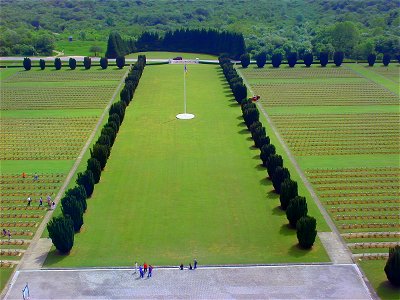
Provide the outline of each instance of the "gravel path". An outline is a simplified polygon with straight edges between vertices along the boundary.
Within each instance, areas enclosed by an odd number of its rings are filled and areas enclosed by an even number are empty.
[[[30,299],[372,299],[357,266],[352,264],[340,265],[326,265],[253,266],[247,267],[201,267],[195,270],[185,270],[181,271],[177,268],[155,268],[152,278],[141,279],[133,269],[94,269],[60,270],[22,271],[18,272],[11,288],[5,299],[21,299],[23,289],[28,282],[29,287]]]

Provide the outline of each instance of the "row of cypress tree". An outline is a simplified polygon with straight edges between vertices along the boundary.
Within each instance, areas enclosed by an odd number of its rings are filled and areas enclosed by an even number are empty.
[[[281,155],[276,154],[275,146],[271,144],[269,136],[267,136],[266,131],[259,119],[259,111],[256,105],[251,99],[246,98],[247,94],[238,94],[232,89],[236,100],[241,106],[243,119],[254,141],[256,147],[261,151],[260,156],[263,166],[267,168],[268,178],[271,180],[276,193],[280,194],[281,209],[286,210],[286,215],[292,228],[297,228],[297,235],[300,246],[304,248],[308,248],[312,247],[317,233],[316,228],[316,222],[315,218],[308,216],[307,203],[305,197],[298,196],[297,183],[290,179],[290,173],[288,169],[283,166],[283,160]],[[219,62],[227,80],[232,88],[232,86],[231,82],[238,82],[243,85],[243,81],[236,79],[237,73],[229,59],[220,57]],[[236,73],[236,77],[231,75]]]
[[[122,69],[125,65],[125,57],[123,56],[120,56],[116,57],[116,64],[119,69]],[[27,71],[31,69],[32,65],[31,59],[27,57],[25,57],[23,61],[23,66]],[[83,65],[86,70],[90,69],[92,65],[92,62],[90,57],[84,57]],[[76,59],[71,57],[70,59],[69,57],[68,65],[71,70],[75,70],[77,66],[77,62]],[[108,65],[108,60],[106,57],[102,57],[101,59],[100,57],[100,65],[102,69],[107,69]],[[62,67],[62,62],[60,58],[55,58],[54,62],[54,66],[56,70],[60,70]],[[46,63],[44,59],[40,59],[39,62],[39,66],[41,70],[44,70],[46,66]]]
[[[146,56],[139,56],[137,61],[131,68],[125,80],[125,84],[120,93],[120,101],[111,105],[107,122],[102,129],[100,136],[90,151],[91,156],[88,160],[86,170],[77,174],[76,186],[66,192],[64,196],[61,200],[62,210],[62,216],[55,217],[49,222],[47,226],[50,238],[57,249],[62,253],[67,253],[72,249],[74,241],[74,233],[79,232],[83,223],[83,214],[87,208],[87,204],[86,199],[91,197],[94,190],[94,185],[100,181],[101,173],[105,167],[118,132],[124,118],[126,108],[131,102],[146,64]]]
[[[298,57],[296,52],[290,52],[286,57],[286,59],[288,66],[293,68],[298,62]],[[272,55],[271,59],[271,63],[274,68],[279,68],[283,61],[283,57],[281,53],[277,53]],[[333,58],[333,62],[338,68],[343,63],[344,59],[344,53],[339,51],[334,53]],[[263,68],[267,61],[267,57],[265,53],[260,53],[254,57],[259,68]],[[329,62],[328,57],[329,54],[326,52],[321,52],[318,57],[319,62],[322,67],[326,67]],[[314,57],[312,53],[306,53],[303,57],[303,62],[306,67],[310,67],[314,62]],[[245,53],[240,56],[241,64],[243,68],[247,68],[250,64],[250,55],[247,53]],[[376,61],[376,54],[369,54],[367,59],[369,66],[373,66]],[[392,57],[388,54],[384,54],[382,60],[383,66],[388,66]]]
[[[123,40],[117,32],[110,33],[107,46],[106,57],[110,58],[114,58],[138,51],[173,51],[186,52],[205,53],[219,55],[226,52],[231,57],[237,59],[245,52],[245,42],[242,34],[238,33],[224,31],[220,31],[212,29],[180,29],[173,31],[168,31],[163,37],[154,32],[143,32],[135,42],[133,39]]]

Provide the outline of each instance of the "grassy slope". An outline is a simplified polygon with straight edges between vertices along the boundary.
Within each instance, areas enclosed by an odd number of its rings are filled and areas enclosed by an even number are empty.
[[[94,56],[94,53],[89,51],[92,46],[99,46],[102,50],[101,52],[96,55],[99,57],[105,56],[104,55],[107,48],[107,42],[105,41],[79,41],[75,40],[71,42],[62,40],[64,41],[56,41],[55,44],[55,50],[62,52],[64,52],[64,56]]]
[[[258,167],[257,150],[249,150],[252,144],[239,117],[240,109],[231,98],[230,92],[216,66],[190,66],[187,82],[188,111],[197,114],[193,121],[177,121],[174,116],[182,110],[182,66],[155,66],[146,68],[133,102],[127,110],[126,119],[121,129],[101,181],[96,187],[93,198],[89,200],[83,231],[75,236],[75,246],[68,257],[60,257],[52,251],[45,262],[47,267],[81,266],[131,265],[133,261],[150,261],[156,265],[177,264],[190,260],[195,256],[204,264],[329,261],[319,241],[311,252],[297,249],[295,231],[287,228],[285,218],[277,207],[277,196],[268,192],[272,189],[270,183],[265,181],[265,170]]]

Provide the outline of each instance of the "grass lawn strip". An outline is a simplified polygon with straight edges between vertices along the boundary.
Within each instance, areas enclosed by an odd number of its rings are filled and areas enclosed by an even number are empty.
[[[278,208],[277,194],[271,193],[272,185],[265,178],[267,172],[259,167],[258,150],[254,149],[240,117],[240,109],[231,96],[219,67],[203,65],[190,67],[187,79],[188,111],[197,115],[192,121],[179,121],[174,117],[183,110],[182,86],[183,66],[147,66],[133,101],[127,110],[126,115],[106,168],[90,202],[83,230],[75,238],[76,244],[68,257],[57,255],[54,251],[49,254],[45,264],[49,267],[94,266],[130,266],[134,260],[149,261],[157,265],[174,265],[191,260],[196,257],[205,264],[328,261],[328,257],[318,239],[312,251],[298,250],[295,231],[288,229],[286,220]],[[119,250],[110,254],[110,245]],[[207,77],[207,88],[203,87]]]

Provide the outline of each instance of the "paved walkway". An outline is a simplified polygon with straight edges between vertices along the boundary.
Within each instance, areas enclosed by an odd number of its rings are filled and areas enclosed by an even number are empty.
[[[28,282],[29,287],[30,299],[175,299],[339,299],[372,299],[363,281],[357,265],[300,265],[278,266],[236,267],[208,267],[181,271],[177,268],[155,268],[152,279],[140,279],[133,269],[105,269],[61,270],[19,271],[11,288],[5,299],[21,299],[23,289]]]

